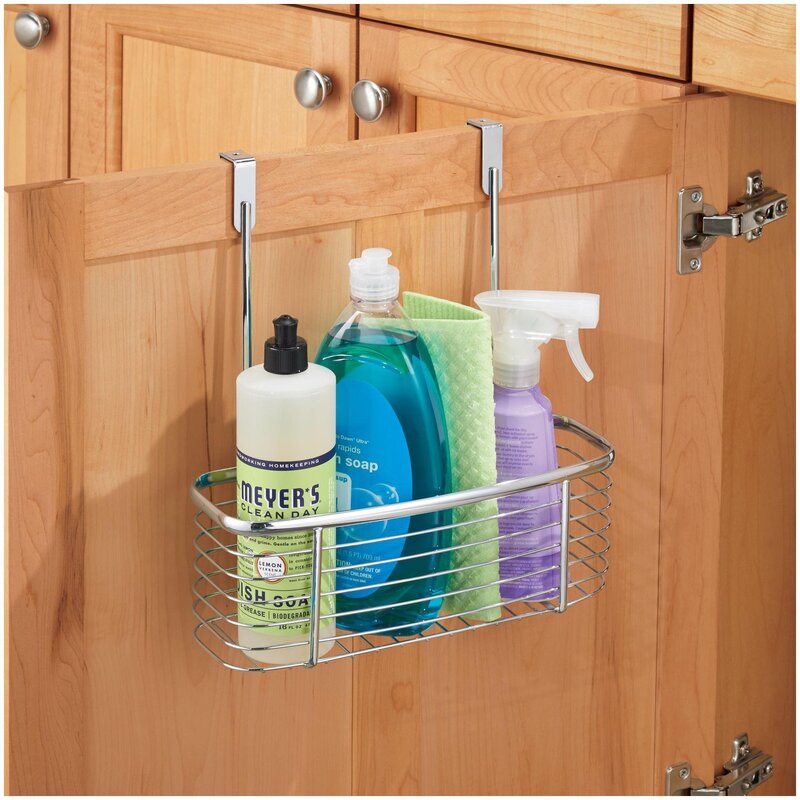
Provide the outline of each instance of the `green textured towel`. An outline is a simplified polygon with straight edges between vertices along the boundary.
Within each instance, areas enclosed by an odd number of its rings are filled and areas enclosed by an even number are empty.
[[[430,353],[442,397],[450,449],[453,492],[496,483],[496,468],[491,331],[489,317],[481,311],[447,300],[406,292],[403,296],[404,309],[413,320]],[[452,551],[451,569],[494,561],[488,566],[480,566],[452,573],[446,591],[454,591],[474,586],[495,585],[446,597],[443,606],[444,614],[461,614],[481,620],[493,620],[500,617],[499,607],[468,614],[470,610],[500,603],[498,557],[497,520],[453,528],[453,546],[482,540],[486,543]],[[453,525],[497,514],[497,501],[485,501],[453,510]]]

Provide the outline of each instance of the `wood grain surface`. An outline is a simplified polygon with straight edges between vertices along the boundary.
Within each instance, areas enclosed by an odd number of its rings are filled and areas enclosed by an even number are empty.
[[[558,411],[585,420],[611,437],[620,455],[613,468],[613,546],[608,586],[597,602],[576,607],[560,618],[544,618],[486,630],[477,635],[439,640],[401,654],[380,654],[354,662],[354,727],[354,786],[359,793],[438,794],[589,794],[601,788],[608,793],[648,793],[652,787],[649,761],[641,753],[652,753],[654,718],[662,355],[666,176],[656,176],[505,199],[501,203],[501,285],[506,288],[589,291],[602,294],[599,329],[582,332],[584,351],[597,376],[589,385],[576,374],[562,343],[555,342],[543,352],[543,387]],[[406,287],[471,304],[475,294],[489,288],[487,221],[484,203],[367,220],[359,224],[359,246],[386,246],[393,250]],[[620,241],[618,226],[634,216],[641,222]],[[545,736],[548,748],[534,744]]]
[[[75,184],[13,192],[7,195],[10,237],[7,276],[7,328],[6,579],[6,792],[13,794],[82,794],[86,792],[86,670],[84,632],[85,589],[83,556],[86,540],[84,467],[84,365],[83,186]]]
[[[360,6],[360,16],[422,29],[580,60],[626,68],[640,72],[686,79],[687,30],[688,7],[680,4],[580,5],[558,4],[413,4],[364,4]]]
[[[197,474],[234,460],[234,387],[241,360],[237,311],[239,248],[224,242],[190,250],[142,254],[86,267],[86,597],[85,631],[88,696],[85,755],[88,785],[99,794],[346,794],[350,792],[351,664],[339,663],[314,671],[298,670],[267,676],[229,672],[207,656],[192,640],[193,508],[186,489]],[[352,232],[350,228],[254,243],[254,335],[263,341],[270,318],[286,312],[300,316],[304,331],[319,336],[322,318],[343,303],[341,273],[321,271],[320,264],[344,262],[351,252]],[[297,280],[294,294],[287,290],[283,270],[289,252]],[[313,278],[316,288],[297,297]]]
[[[741,722],[786,760],[792,723],[786,714],[791,647],[784,627],[791,623],[790,454],[781,421],[791,401],[791,277],[778,265],[791,257],[790,233],[776,222],[755,249],[776,231],[769,285],[754,291],[747,265],[718,244],[706,253],[700,275],[674,276],[674,199],[677,186],[700,183],[719,208],[736,182],[726,154],[732,138],[727,98],[701,95],[637,107],[508,121],[501,221],[501,281],[507,287],[600,292],[600,325],[580,337],[596,380],[585,385],[558,341],[543,353],[543,387],[558,411],[584,420],[615,443],[611,569],[605,591],[594,601],[556,615],[320,667],[258,677],[224,671],[192,642],[192,512],[186,488],[196,473],[232,462],[234,420],[233,383],[239,368],[239,253],[230,225],[230,168],[214,163],[96,177],[10,193],[10,263],[9,374],[21,377],[9,387],[8,635],[10,791],[19,793],[522,794],[659,793],[666,764],[686,757],[705,780],[718,768],[721,750]],[[253,251],[255,340],[265,337],[270,318],[284,312],[298,316],[312,349],[346,301],[346,261],[360,247],[389,246],[403,277],[403,287],[467,302],[488,285],[488,210],[477,185],[478,134],[462,127],[259,157],[259,214]],[[759,112],[776,135],[789,136],[790,119],[773,109],[743,106],[733,119]],[[774,353],[752,342],[755,319],[734,333],[753,300]],[[731,626],[728,612],[744,592],[754,604],[744,627]],[[740,654],[762,608],[768,617],[745,663]],[[763,406],[749,401],[749,372],[763,383]],[[759,707],[751,715],[727,700],[740,691]],[[362,187],[369,173],[382,203],[375,211]],[[765,178],[792,166],[765,156]],[[763,540],[772,548],[762,569],[757,550]],[[765,474],[751,487],[750,460]],[[757,520],[759,502],[777,506]],[[773,784],[791,792],[788,777]]]
[[[472,116],[487,116],[493,118],[516,117],[605,108],[609,106],[634,105],[678,96],[686,90],[682,85],[672,82],[485,44],[370,22],[360,22],[359,77],[375,81],[389,89],[392,97],[391,105],[377,123],[359,123],[359,138],[363,139],[430,128],[419,119],[423,103],[428,117],[439,103],[464,107],[459,123]]]
[[[688,759],[696,776],[709,783],[722,765],[715,762],[716,679],[718,656],[716,641],[720,610],[719,583],[723,424],[726,266],[724,249],[718,245],[704,253],[702,271],[695,275],[678,275],[675,270],[676,242],[669,236],[663,269],[666,277],[663,417],[662,426],[661,503],[658,638],[658,680],[655,761],[653,791],[663,792],[665,767]],[[665,224],[668,231],[677,230],[675,197],[682,186],[702,185],[706,201],[726,208],[727,182],[728,100],[720,98],[700,103],[688,103],[681,106],[676,137],[675,166],[668,189],[669,202]]]
[[[37,13],[47,17],[51,25],[50,33],[35,50],[26,50],[17,43],[13,30],[17,12],[30,6],[13,4],[4,6],[4,56],[5,186],[65,179],[69,174],[69,63],[70,21],[69,6],[49,4],[31,6]]]
[[[719,654],[717,686],[717,761],[728,759],[728,742],[741,731],[748,731],[752,744],[775,756],[775,778],[761,790],[765,794],[792,795],[796,794],[794,697],[795,693],[795,512],[796,473],[795,458],[795,348],[796,218],[793,214],[768,228],[757,243],[727,242],[724,380],[722,513],[721,526]],[[731,97],[728,197],[738,197],[743,190],[743,178],[755,163],[763,170],[764,181],[788,194],[790,209],[795,207],[795,109],[787,104],[743,97]]]
[[[182,160],[215,157],[219,151],[250,147],[255,152],[268,152],[275,141],[308,144],[346,141],[355,137],[355,118],[349,106],[348,88],[355,82],[356,19],[295,7],[272,5],[76,5],[72,7],[71,176],[79,177],[139,166],[154,166],[168,158]],[[335,87],[321,109],[299,114],[291,83],[297,70],[311,66],[332,77]],[[284,73],[272,94],[263,92],[266,78],[274,79],[276,71]],[[298,125],[299,129],[276,135],[272,130]],[[194,121],[202,128],[182,126],[183,121]],[[198,69],[208,80],[198,84]],[[226,119],[217,119],[227,106]],[[198,147],[208,151],[198,156]]]
[[[285,98],[293,96],[294,72],[270,65],[172,45],[132,36],[124,36],[122,74],[122,169],[126,170],[205,161],[222,149],[239,149],[249,153],[280,152],[304,147],[308,140],[307,123],[313,116],[297,102],[289,103]]]
[[[692,80],[696,83],[788,102],[794,102],[796,90],[796,9],[794,4],[772,5],[765,4],[749,5],[708,4],[695,6],[694,19]]]
[[[328,146],[257,158],[257,212],[255,234],[327,224],[337,224],[366,218],[474,202],[483,199],[477,176],[481,134],[474,128],[461,126],[405,136]],[[603,113],[578,112],[508,121],[504,133],[504,198],[666,173],[671,163],[673,109],[669,104],[655,103],[631,109],[613,110]],[[157,248],[199,244],[237,235],[230,222],[229,194],[232,179],[229,164],[217,163],[99,176],[87,179],[86,257],[92,259]]]

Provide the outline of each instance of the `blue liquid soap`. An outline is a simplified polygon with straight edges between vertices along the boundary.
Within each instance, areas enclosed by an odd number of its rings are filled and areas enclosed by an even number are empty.
[[[336,374],[337,511],[384,505],[443,494],[449,489],[449,455],[440,395],[426,347],[397,302],[399,275],[388,263],[389,251],[374,249],[351,261],[351,302],[323,341],[316,360]],[[450,546],[450,529],[408,535],[449,525],[450,512],[437,512],[415,516],[337,528],[336,567],[345,567],[336,573],[336,610],[338,627],[360,632],[391,628],[387,633],[402,636],[419,633],[429,626],[441,607],[448,576],[432,574],[448,569],[449,553],[439,551]]]

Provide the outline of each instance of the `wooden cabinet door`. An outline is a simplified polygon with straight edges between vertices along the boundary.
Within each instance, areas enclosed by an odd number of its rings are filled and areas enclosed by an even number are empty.
[[[69,6],[48,4],[40,5],[9,4],[4,7],[4,60],[5,184],[10,185],[67,178],[69,174],[68,127],[69,111]],[[14,38],[14,22],[18,12],[28,8],[47,18],[50,24],[50,32],[37,48],[26,50]]]
[[[698,4],[694,13],[692,64],[692,78],[697,83],[751,95],[794,103],[796,90],[796,6],[792,4],[779,5],[755,4],[730,5],[724,4]]]
[[[55,185],[22,187],[10,193],[9,349],[8,784],[12,793],[190,793],[524,794],[661,793],[664,765],[688,758],[701,778],[710,779],[732,734],[719,725],[730,643],[725,616],[732,542],[752,527],[724,515],[734,489],[725,460],[734,421],[740,454],[763,441],[759,407],[743,405],[725,343],[748,312],[749,283],[726,273],[726,247],[707,251],[700,274],[675,274],[675,198],[679,186],[702,183],[708,201],[723,208],[728,198],[729,101],[721,96],[700,95],[621,108],[545,115],[506,122],[501,225],[501,282],[508,287],[600,292],[600,326],[582,339],[596,378],[588,386],[576,375],[563,348],[551,347],[543,359],[544,388],[557,410],[585,421],[615,443],[611,569],[604,593],[562,615],[548,615],[302,670],[248,676],[226,671],[192,642],[192,514],[187,488],[194,475],[233,462],[234,382],[239,366],[238,240],[231,224],[230,166],[216,162],[91,177]],[[346,261],[360,247],[386,245],[394,249],[405,287],[465,302],[488,286],[487,213],[478,175],[480,133],[463,126],[259,157],[254,243],[254,340],[265,337],[270,318],[289,311],[301,319],[312,350],[347,299]],[[762,330],[765,352],[786,329]]]
[[[676,4],[622,5],[518,4],[385,4],[379,5],[365,4],[360,7],[360,17],[395,23],[400,25],[585,61],[630,69],[638,72],[680,78],[687,77],[687,34],[689,6]]]
[[[679,96],[687,90],[682,84],[445,36],[370,22],[362,21],[360,25],[359,78],[372,80],[389,89],[392,102],[381,119],[373,123],[359,122],[359,138],[367,138],[461,124],[469,117],[488,117],[501,121],[516,117],[628,105]]]
[[[349,91],[355,76],[356,21],[352,18],[296,7],[260,5],[76,5],[72,7],[71,130],[71,176],[192,162],[216,157],[219,151],[239,148],[252,153],[283,151],[314,144],[343,142],[353,137],[355,121],[349,106]],[[333,90],[320,109],[311,111],[300,106],[293,94],[293,81],[297,70],[310,66],[333,79]]]

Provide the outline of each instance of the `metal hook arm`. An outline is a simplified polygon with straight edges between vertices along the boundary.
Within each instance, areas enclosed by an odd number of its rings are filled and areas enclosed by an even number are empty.
[[[242,361],[243,369],[249,368],[252,364],[251,271],[252,239],[252,229],[255,225],[256,209],[255,189],[256,185],[256,163],[255,158],[241,151],[221,152],[219,157],[233,164],[234,169],[233,180],[233,212],[232,221],[235,228],[242,236],[241,248],[242,264]]]
[[[466,124],[480,129],[482,142],[481,155],[481,183],[482,189],[489,199],[490,229],[490,287],[492,291],[499,289],[499,194],[502,188],[503,150],[503,124],[483,119],[470,119]]]

